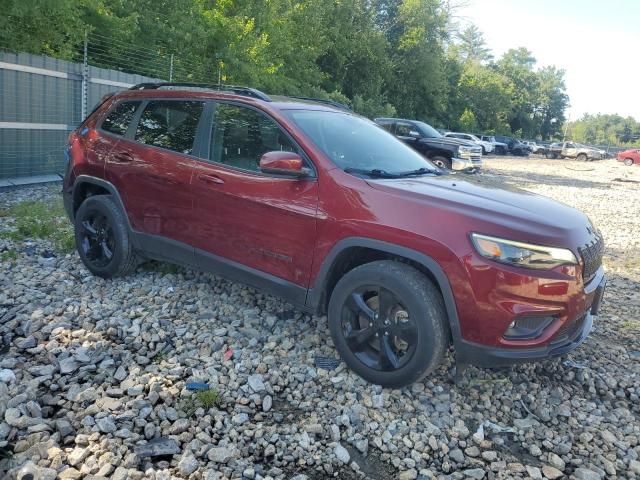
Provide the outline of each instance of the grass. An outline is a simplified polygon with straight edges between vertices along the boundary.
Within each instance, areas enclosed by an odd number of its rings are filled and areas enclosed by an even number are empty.
[[[620,328],[623,330],[640,330],[640,321],[636,320],[628,320],[621,323]]]
[[[222,401],[221,397],[218,391],[214,389],[207,390],[202,390],[197,392],[195,396],[197,400],[202,406],[206,411],[213,407],[219,407]]]
[[[13,205],[1,212],[0,216],[10,217],[14,219],[14,229],[0,233],[4,237],[19,241],[30,239],[38,239],[49,240],[58,252],[63,253],[71,252],[75,247],[75,243],[73,229],[65,213],[61,197],[49,202],[38,200],[27,200]]]
[[[4,262],[8,262],[16,260],[18,257],[18,252],[14,249],[9,249],[0,253],[0,260]]]

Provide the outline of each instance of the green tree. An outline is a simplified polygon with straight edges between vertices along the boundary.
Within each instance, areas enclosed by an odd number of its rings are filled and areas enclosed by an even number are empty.
[[[490,50],[486,45],[483,33],[474,24],[470,25],[458,34],[459,44],[459,50],[462,61],[466,62],[470,61],[483,62],[488,62],[492,60],[493,56]]]

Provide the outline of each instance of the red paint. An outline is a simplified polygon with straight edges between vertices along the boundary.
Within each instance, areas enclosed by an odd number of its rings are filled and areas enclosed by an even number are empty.
[[[629,158],[635,165],[640,165],[640,149],[627,149],[629,150],[622,151],[617,154],[617,160],[623,162]]]
[[[326,106],[287,102],[269,102],[225,93],[162,91],[163,98],[180,97],[231,101],[251,106],[271,116],[302,148],[315,169],[315,176],[298,178],[266,176],[258,172],[249,173],[189,156],[115,139],[95,130],[95,119],[86,123],[92,134],[80,150],[73,139],[73,171],[66,181],[66,189],[78,173],[104,177],[115,185],[122,196],[134,229],[173,238],[307,288],[313,288],[324,259],[337,242],[349,236],[365,237],[407,247],[429,256],[439,264],[451,284],[464,340],[482,344],[515,348],[545,345],[562,325],[583,315],[589,309],[596,285],[583,285],[580,266],[543,271],[511,267],[485,259],[476,253],[468,236],[474,232],[531,243],[568,248],[580,259],[578,248],[590,240],[589,221],[581,212],[543,197],[520,191],[506,191],[482,184],[482,180],[463,175],[382,180],[365,179],[345,173],[320,151],[282,111],[288,109],[333,110]],[[506,341],[501,336],[516,316],[529,314],[557,315],[557,321],[534,341]],[[297,155],[283,152],[263,156],[260,166],[298,171],[303,167]],[[115,99],[157,97],[158,91],[127,91],[117,95],[97,111],[101,115]]]

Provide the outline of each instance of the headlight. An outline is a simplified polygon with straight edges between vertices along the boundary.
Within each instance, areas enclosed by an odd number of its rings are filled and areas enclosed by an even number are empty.
[[[472,241],[477,252],[484,257],[506,264],[527,268],[548,270],[564,264],[577,264],[578,262],[573,252],[567,249],[536,245],[503,239],[473,233],[471,236]]]
[[[475,151],[476,149],[473,147],[463,146],[459,146],[458,149],[458,156],[462,158],[466,157],[470,157]]]

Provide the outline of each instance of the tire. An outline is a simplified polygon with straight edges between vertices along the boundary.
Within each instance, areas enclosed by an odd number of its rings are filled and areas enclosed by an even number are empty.
[[[134,270],[138,264],[138,257],[133,249],[125,216],[111,195],[96,195],[88,198],[81,204],[75,216],[75,237],[76,247],[82,261],[91,273],[102,278],[109,278],[126,275]]]
[[[430,161],[440,168],[447,169],[451,170],[452,166],[452,160],[446,157],[437,155],[439,156],[430,157]]]
[[[482,152],[483,157],[485,155],[487,155],[487,152],[485,146],[481,146]]]
[[[350,271],[339,280],[333,291],[329,302],[328,321],[334,343],[341,357],[350,369],[369,382],[386,387],[402,387],[417,381],[432,372],[442,361],[449,344],[448,325],[444,302],[439,291],[430,280],[412,266],[385,259],[362,265]],[[377,315],[380,310],[389,311],[388,315]]]
[[[581,153],[577,155],[576,159],[577,161],[586,162],[588,158],[586,154],[582,153]]]
[[[634,164],[634,160],[631,158],[628,158],[624,159],[624,165],[628,166],[632,166]]]

